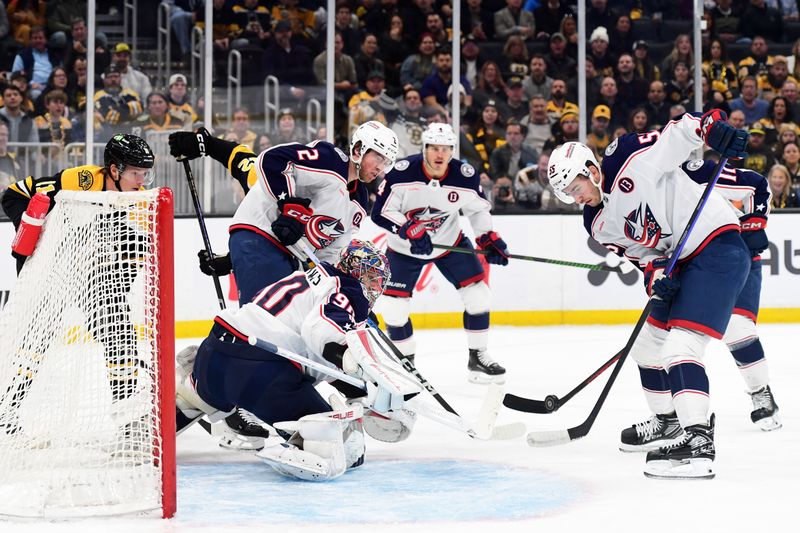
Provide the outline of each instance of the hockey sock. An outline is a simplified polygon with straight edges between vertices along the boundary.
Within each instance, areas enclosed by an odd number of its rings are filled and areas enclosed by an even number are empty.
[[[414,355],[415,351],[415,342],[413,336],[413,327],[411,322],[409,319],[403,326],[396,327],[387,324],[387,330],[390,338],[397,346],[404,355]]]
[[[650,410],[655,414],[667,414],[672,413],[675,409],[673,405],[668,373],[661,368],[650,368],[639,366],[640,379],[642,384],[643,391]]]
[[[463,318],[463,322],[467,336],[468,348],[482,350],[486,349],[488,342],[488,332],[490,317],[490,312],[475,314],[471,314],[464,311]]]
[[[769,378],[768,366],[760,339],[755,338],[755,340],[745,346],[741,346],[731,351],[741,375],[745,382],[748,391],[753,392],[767,385]]]
[[[662,347],[661,354],[662,363],[667,371],[676,412],[683,427],[691,425],[708,423],[709,395],[709,381],[703,364],[700,359],[709,340],[709,337],[696,331],[675,327],[670,330]]]

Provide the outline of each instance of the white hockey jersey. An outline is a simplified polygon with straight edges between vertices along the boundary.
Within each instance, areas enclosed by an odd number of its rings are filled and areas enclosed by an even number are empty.
[[[349,158],[344,152],[327,142],[315,141],[306,145],[295,143],[282,144],[270,148],[259,155],[255,165],[257,183],[249,191],[235,213],[230,231],[245,229],[256,232],[266,237],[280,247],[286,249],[273,234],[271,226],[279,214],[277,204],[279,200],[291,197],[310,198],[313,215],[306,226],[306,241],[316,250],[319,260],[335,263],[344,247],[348,244],[367,213],[368,195],[365,185],[358,181],[348,184]],[[303,261],[304,255],[288,248],[288,251]]]
[[[603,201],[598,207],[584,206],[584,227],[600,243],[644,267],[652,260],[672,253],[704,191],[703,182],[711,178],[712,163],[686,163],[696,170],[705,167],[705,173],[694,172],[685,163],[692,151],[704,145],[699,133],[700,118],[686,113],[681,118],[669,122],[662,130],[639,134],[629,134],[621,137],[608,146],[601,166],[603,177],[602,185]],[[715,190],[704,207],[678,259],[685,259],[697,253],[715,236],[725,231],[739,230],[739,220],[729,201]],[[757,200],[752,203],[753,211],[766,213],[767,206]],[[755,172],[751,179],[763,178]]]
[[[411,219],[424,223],[434,244],[453,246],[461,239],[462,235],[459,219],[459,210],[468,217],[477,237],[492,230],[491,206],[484,196],[477,173],[471,165],[455,160],[450,161],[445,176],[439,179],[427,177],[423,167],[423,156],[419,154],[398,161],[380,186],[371,217],[374,222],[388,231],[389,248],[396,252],[411,256],[409,240],[400,239],[398,232],[401,226]],[[413,256],[423,259],[435,258],[448,251],[436,249],[429,255],[419,255]]]
[[[214,321],[241,339],[253,335],[332,368],[339,369],[322,356],[327,343],[346,345],[345,335],[347,331],[363,326],[367,319],[370,307],[360,281],[325,263],[304,272],[297,272],[270,285],[257,294],[253,301],[238,309],[227,309],[220,312]],[[306,367],[305,372],[318,380],[331,381],[330,376]]]

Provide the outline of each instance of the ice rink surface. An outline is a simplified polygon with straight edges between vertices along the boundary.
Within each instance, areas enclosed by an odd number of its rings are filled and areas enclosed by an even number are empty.
[[[178,511],[175,519],[128,518],[66,522],[0,523],[1,532],[43,531],[169,533],[196,531],[322,531],[417,531],[531,531],[554,532],[613,531],[675,532],[679,530],[741,532],[761,531],[782,532],[796,531],[797,490],[800,486],[800,406],[799,325],[764,325],[759,328],[770,366],[772,390],[781,409],[783,428],[771,433],[760,432],[748,419],[752,406],[734,362],[723,344],[713,341],[705,358],[711,385],[711,403],[716,416],[716,479],[708,481],[669,481],[646,479],[642,473],[644,455],[619,453],[617,446],[620,430],[649,416],[640,387],[635,364],[629,359],[588,437],[561,447],[530,448],[522,438],[510,441],[477,441],[421,418],[410,438],[398,444],[384,444],[368,438],[366,463],[335,481],[320,483],[292,481],[280,477],[251,454],[224,450],[197,425],[178,438]],[[507,392],[540,399],[551,393],[561,397],[624,346],[633,326],[493,327],[490,339],[491,354],[508,369]],[[468,419],[476,417],[485,388],[467,382],[465,335],[461,330],[418,330],[417,364],[422,374]],[[503,409],[497,423],[524,421],[530,429],[566,429],[585,420],[609,374],[610,370],[555,413],[537,416]],[[178,350],[191,342],[180,339]]]

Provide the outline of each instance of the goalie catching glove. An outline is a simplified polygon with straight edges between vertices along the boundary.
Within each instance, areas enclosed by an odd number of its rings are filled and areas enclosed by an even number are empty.
[[[368,329],[349,331],[346,335],[348,348],[344,353],[342,359],[342,369],[348,374],[364,380],[367,384],[367,393],[366,404],[368,408],[379,413],[386,413],[404,408],[404,402],[420,393],[422,389],[420,383],[383,349],[379,345]]]

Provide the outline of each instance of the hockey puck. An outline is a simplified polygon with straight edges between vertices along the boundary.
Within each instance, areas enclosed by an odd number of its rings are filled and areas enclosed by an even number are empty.
[[[557,396],[553,395],[548,395],[544,401],[544,405],[547,412],[552,412],[558,409],[559,405],[559,400]]]

